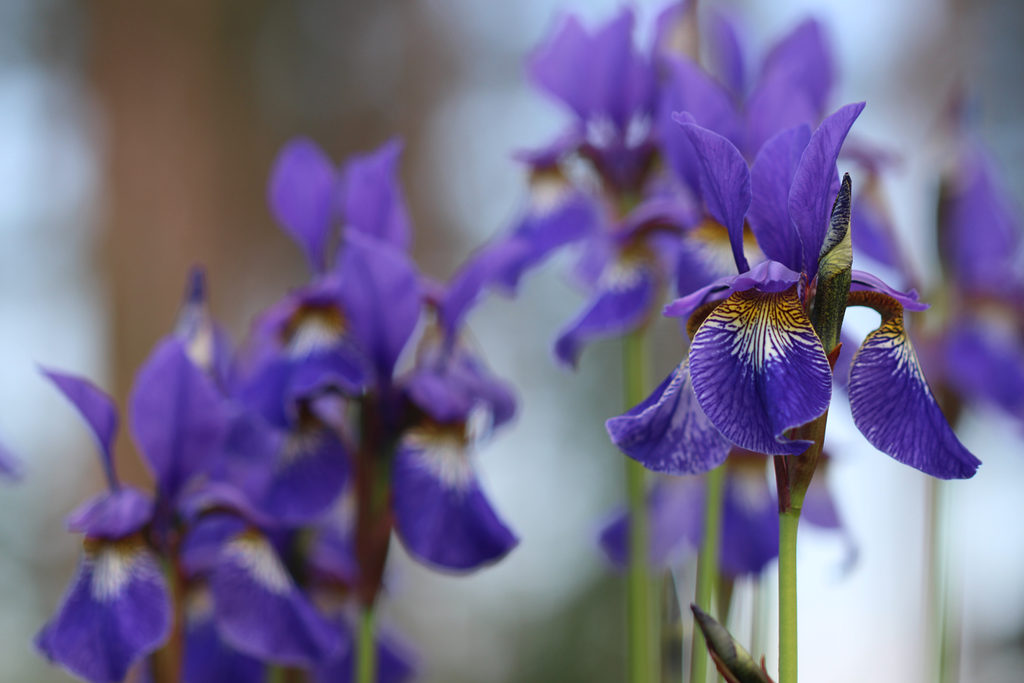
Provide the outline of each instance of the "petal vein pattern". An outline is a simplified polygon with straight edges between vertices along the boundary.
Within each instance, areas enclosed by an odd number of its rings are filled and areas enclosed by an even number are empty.
[[[831,399],[831,371],[822,346],[801,306],[794,286],[785,291],[772,293],[753,290],[734,293],[708,316],[695,335],[690,354],[691,375],[698,402],[710,421],[731,441],[746,449],[767,454],[800,454],[809,446],[808,442],[788,440],[782,436],[785,431],[809,422],[824,413]]]
[[[850,372],[849,395],[854,423],[871,444],[900,462],[940,479],[971,478],[981,462],[962,445],[947,422],[926,381],[917,357],[904,328],[902,308],[895,299],[876,292],[856,292],[851,295],[851,304],[868,306],[880,311],[883,317],[881,326],[869,335],[853,359]]]

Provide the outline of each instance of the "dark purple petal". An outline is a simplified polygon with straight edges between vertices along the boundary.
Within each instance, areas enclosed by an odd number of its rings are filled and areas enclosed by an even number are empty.
[[[820,23],[810,18],[799,25],[773,47],[765,58],[761,68],[760,80],[764,81],[780,79],[799,85],[801,89],[807,93],[815,111],[819,114],[825,110],[834,79],[833,57]]]
[[[182,678],[183,683],[263,683],[266,676],[266,666],[260,661],[233,649],[223,641],[217,631],[213,616],[212,605],[208,604],[211,599],[205,588],[200,588],[200,593],[191,595],[186,620]]]
[[[316,143],[307,138],[297,138],[286,144],[275,160],[268,185],[268,203],[275,218],[303,250],[314,273],[325,270],[326,247],[331,227],[331,203],[336,180],[336,172],[332,162]]]
[[[793,180],[788,202],[789,214],[795,225],[802,245],[802,269],[811,281],[817,273],[820,251],[825,238],[836,193],[833,189],[838,175],[836,163],[840,150],[848,132],[865,106],[863,102],[844,106],[825,119],[814,133],[803,152]]]
[[[960,286],[970,292],[1005,293],[1007,281],[1011,279],[1020,241],[1021,224],[1011,199],[999,179],[999,174],[987,152],[979,146],[965,146],[958,163],[956,176],[944,185],[939,214],[940,249],[944,262]]]
[[[481,491],[464,442],[459,435],[415,430],[407,434],[394,460],[392,472],[393,505],[396,531],[413,558],[430,565],[457,571],[471,571],[500,560],[518,543],[518,539],[498,517]]]
[[[168,591],[157,559],[137,536],[119,541],[88,541],[74,578],[56,613],[37,635],[35,644],[50,661],[60,664],[75,675],[97,683],[123,680],[132,664],[158,647],[169,635],[172,617]]]
[[[154,475],[160,490],[169,500],[174,500],[184,485],[193,477],[210,469],[219,455],[227,427],[227,416],[222,394],[207,375],[189,359],[180,340],[172,336],[161,342],[138,372],[130,397],[130,424],[134,438]]]
[[[319,614],[295,584],[271,543],[258,532],[248,531],[230,540],[222,549],[219,560],[209,575],[209,584],[214,603],[215,619],[219,633],[229,645],[241,652],[269,662],[302,667],[313,666],[327,659],[340,646],[337,628]]]
[[[680,131],[674,117],[676,112],[686,112],[692,115],[696,124],[726,138],[738,146],[743,146],[744,125],[728,92],[697,65],[686,58],[665,59],[666,80],[659,103],[658,130],[664,152],[673,170],[696,194],[701,192],[701,163],[698,152],[686,134]]]
[[[127,486],[112,492],[100,494],[80,506],[67,517],[66,524],[69,531],[84,534],[89,537],[116,540],[133,534],[138,531],[151,520],[153,513],[153,502],[150,496],[131,486]]]
[[[264,513],[287,524],[297,524],[314,520],[328,510],[340,495],[348,479],[350,466],[348,454],[343,444],[331,430],[320,426],[299,429],[284,436],[279,442],[277,460],[267,485],[255,498],[258,508]]]
[[[699,405],[690,382],[688,362],[684,360],[647,399],[623,415],[609,419],[606,423],[606,428],[613,443],[624,453],[653,471],[676,475],[698,474],[711,470],[724,462],[731,445],[708,420]]]
[[[710,421],[733,443],[758,453],[799,455],[808,447],[809,442],[788,440],[783,435],[787,430],[809,422],[827,410],[831,396],[831,371],[821,343],[811,326],[793,287],[787,291],[770,293],[753,290],[734,293],[714,310],[697,331],[690,349],[690,364],[693,386],[699,403]]]
[[[482,404],[488,407],[495,428],[504,424],[514,416],[516,408],[515,396],[510,386],[494,376],[484,362],[473,352],[461,345],[449,349],[443,344],[419,349],[416,367],[406,381],[406,392],[416,405],[439,423],[465,422],[473,409]]]
[[[665,307],[664,315],[668,317],[687,318],[702,305],[710,301],[725,299],[735,292],[743,292],[752,289],[767,293],[775,293],[787,290],[799,281],[800,274],[791,270],[782,264],[772,261],[763,261],[747,272],[722,278],[689,295],[677,299]]]
[[[372,153],[350,157],[345,166],[341,196],[342,208],[348,234],[357,231],[386,243],[401,251],[408,251],[412,241],[412,227],[398,175],[398,167],[404,143],[397,139],[393,139]]]
[[[310,569],[318,575],[324,577],[331,581],[351,586],[355,585],[360,575],[359,563],[356,555],[354,538],[355,526],[355,504],[354,493],[349,493],[337,507],[343,511],[337,518],[333,518],[320,528],[310,548],[307,558]]]
[[[646,59],[637,53],[632,44],[634,17],[631,9],[624,7],[616,17],[590,35],[575,16],[567,17],[554,35],[530,57],[527,68],[531,80],[548,93],[561,100],[583,121],[605,117],[624,133],[632,116],[650,110],[654,89],[654,74]]]
[[[418,323],[421,304],[420,282],[415,264],[406,254],[385,242],[351,231],[346,237],[340,263],[344,309],[355,335],[376,367],[379,382],[389,383],[396,362]]]
[[[917,312],[927,310],[930,305],[919,301],[917,290],[912,288],[909,292],[903,293],[890,287],[879,278],[863,271],[853,270],[852,275],[851,292],[866,291],[873,291],[883,293],[899,302],[904,309]]]
[[[205,514],[193,523],[184,536],[179,553],[179,562],[187,577],[192,578],[212,570],[218,563],[223,546],[229,541],[241,534],[250,526],[243,518],[231,513],[218,511]]]
[[[416,656],[404,642],[383,628],[378,630],[376,648],[377,660],[376,683],[402,683],[411,679],[416,673]],[[355,649],[352,645],[351,628],[342,616],[335,622],[348,639],[350,646],[341,648],[338,653],[327,662],[317,667],[314,672],[314,680],[318,683],[351,683],[354,675],[355,665],[354,659]]]
[[[747,104],[748,133],[746,150],[749,156],[755,156],[770,139],[782,131],[798,126],[811,124],[819,119],[820,113],[814,106],[809,95],[800,83],[784,77],[774,77],[759,82],[752,93]]]
[[[882,294],[874,294],[875,299],[885,308],[881,326],[869,335],[853,359],[848,389],[854,422],[871,444],[899,461],[940,479],[971,478],[981,463],[958,440],[939,407],[925,379],[915,352],[904,329],[902,309],[897,301]]]
[[[43,368],[42,371],[75,406],[90,428],[101,450],[102,462],[110,488],[115,490],[119,486],[114,467],[113,456],[113,447],[119,420],[117,408],[112,398],[87,379]]]
[[[810,128],[804,124],[783,131],[772,138],[762,147],[751,169],[752,202],[748,214],[750,225],[759,245],[767,258],[783,263],[792,270],[799,271],[802,263],[800,240],[789,214],[789,193],[801,156],[811,137]]]
[[[676,479],[659,481],[648,493],[646,500],[649,525],[649,541],[650,563],[657,568],[681,560],[684,553],[695,553],[701,539],[704,510],[704,493],[703,480],[694,476]],[[620,512],[602,530],[599,537],[599,543],[609,561],[617,567],[624,568],[628,565],[630,535],[629,516],[624,512]]]
[[[1009,414],[1018,418],[1024,418],[1024,345],[1016,332],[1007,321],[981,318],[957,320],[947,335],[944,346],[944,359],[946,380],[961,394],[973,400],[987,401],[998,406]]]
[[[717,76],[725,84],[737,95],[741,95],[745,92],[746,80],[745,60],[742,46],[735,23],[722,12],[716,8],[711,11],[708,26],[708,33],[712,65]]]
[[[580,314],[561,331],[555,345],[555,355],[562,364],[575,367],[585,345],[599,339],[618,336],[637,328],[647,318],[654,303],[657,290],[655,274],[645,264],[614,263],[606,269],[595,295]]]
[[[750,269],[743,251],[743,230],[745,216],[751,202],[751,185],[750,172],[741,153],[728,139],[683,119],[677,119],[696,150],[701,165],[700,182],[702,196],[712,217],[727,228],[738,272],[742,273]]]

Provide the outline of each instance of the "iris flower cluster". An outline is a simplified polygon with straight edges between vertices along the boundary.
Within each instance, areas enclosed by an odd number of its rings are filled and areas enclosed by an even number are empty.
[[[495,377],[463,333],[465,316],[479,298],[465,287],[451,289],[422,277],[409,255],[412,227],[397,176],[402,144],[394,140],[338,169],[313,142],[302,138],[286,145],[275,162],[268,189],[271,213],[304,252],[312,277],[258,317],[246,344],[237,350],[210,316],[202,271],[193,272],[175,330],[158,344],[136,376],[129,402],[131,435],[156,483],[152,494],[119,481],[113,452],[120,416],[112,399],[87,380],[51,370],[44,373],[80,412],[100,447],[108,489],[69,515],[68,530],[85,535],[79,567],[55,614],[39,633],[35,644],[48,658],[89,681],[119,681],[147,655],[153,681],[263,681],[269,665],[306,670],[318,682],[354,680],[354,622],[360,613],[371,613],[380,595],[392,532],[415,560],[445,571],[468,572],[500,560],[518,541],[489,503],[476,476],[474,452],[493,430],[511,421],[517,406],[510,386]],[[378,635],[376,681],[406,680],[414,671],[414,658],[400,640],[383,629]]]

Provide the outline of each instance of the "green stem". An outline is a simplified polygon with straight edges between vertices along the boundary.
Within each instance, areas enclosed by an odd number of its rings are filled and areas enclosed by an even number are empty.
[[[696,594],[695,599],[696,603],[703,611],[710,613],[715,584],[718,578],[722,512],[722,506],[726,466],[719,466],[706,474],[705,485],[706,489],[703,539],[698,561]],[[690,683],[706,683],[708,652],[702,630],[695,627],[693,634]]]
[[[779,569],[779,683],[797,683],[797,575],[796,558],[797,534],[801,508],[792,508],[780,514]]]
[[[355,660],[355,683],[376,683],[377,654],[375,638],[375,618],[373,606],[365,608],[360,619],[357,648],[357,656]]]
[[[649,545],[646,500],[645,470],[639,462],[626,458],[626,473],[627,502],[630,518],[630,557],[627,575],[627,656],[630,683],[655,683],[656,656],[649,569],[648,565]],[[627,335],[623,340],[624,396],[627,409],[643,401],[647,393],[647,347],[644,329]]]

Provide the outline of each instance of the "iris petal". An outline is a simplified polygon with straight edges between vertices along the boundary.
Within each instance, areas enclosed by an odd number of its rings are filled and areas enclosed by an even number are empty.
[[[613,443],[624,453],[653,471],[676,475],[699,474],[708,471],[721,464],[728,454],[730,444],[705,416],[698,402],[691,383],[688,361],[683,361],[647,399],[623,415],[609,419],[606,423],[606,428]]]
[[[392,484],[396,530],[410,553],[419,560],[444,568],[463,571],[475,569],[499,560],[518,543],[518,539],[498,517],[482,492],[463,444],[456,435],[432,434],[412,430],[406,437],[394,460],[392,475]]]
[[[281,151],[275,160],[268,186],[268,203],[275,218],[304,251],[311,268],[316,272],[323,272],[325,265],[325,249],[331,226],[331,200],[336,178],[335,166],[320,147],[307,138],[298,138],[289,142]]]
[[[133,663],[159,646],[167,638],[171,624],[171,610],[168,590],[156,558],[137,536],[113,542],[89,541],[75,577],[56,614],[37,635],[36,644],[46,657],[81,677],[94,682],[119,681],[124,679]]]
[[[850,304],[872,307],[882,314],[882,325],[869,335],[852,361],[848,390],[854,422],[871,444],[900,462],[940,479],[971,478],[981,463],[958,440],[939,407],[925,379],[916,355],[904,328],[902,307],[896,299],[877,292],[851,292]]]
[[[831,396],[831,371],[822,346],[801,306],[794,286],[784,292],[760,292],[755,289],[734,293],[711,313],[696,333],[690,350],[690,368],[697,399],[710,421],[729,439],[743,448],[765,454],[800,454],[809,446],[809,442],[788,440],[781,435],[787,430],[802,425],[818,417],[827,409]]]

